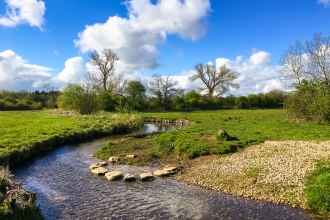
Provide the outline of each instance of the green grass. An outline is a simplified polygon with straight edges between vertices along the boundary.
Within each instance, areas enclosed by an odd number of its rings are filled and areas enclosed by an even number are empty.
[[[286,120],[286,112],[283,110],[221,110],[219,111],[178,112],[166,113],[144,113],[143,117],[171,119],[187,119],[196,123],[195,124],[176,131],[168,132],[161,135],[157,138],[158,141],[162,140],[174,146],[173,152],[176,154],[183,154],[188,158],[192,158],[207,154],[225,154],[236,151],[238,148],[260,143],[266,140],[313,140],[320,141],[329,140],[330,134],[330,124],[325,123],[321,124],[314,122],[308,122],[300,123],[290,122]],[[224,142],[219,137],[216,141],[211,141],[206,138],[212,136],[216,137],[219,129],[225,129],[229,136]]]
[[[0,158],[5,156],[18,154],[21,152],[31,149],[35,144],[58,137],[65,139],[76,134],[82,134],[90,132],[99,133],[113,133],[120,132],[120,129],[124,130],[128,130],[140,127],[141,123],[141,116],[139,115],[106,113],[102,112],[98,114],[90,116],[82,116],[68,112],[48,110],[44,110],[42,111],[14,111],[0,112]]]
[[[324,160],[318,161],[317,169],[310,173],[306,178],[306,182],[307,186],[305,190],[307,201],[307,205],[310,209],[321,213],[330,218],[330,159]]]

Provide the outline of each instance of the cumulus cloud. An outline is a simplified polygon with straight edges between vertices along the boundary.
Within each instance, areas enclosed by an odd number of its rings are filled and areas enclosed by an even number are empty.
[[[36,26],[40,28],[41,28],[43,23],[44,23],[44,16],[43,18],[46,8],[45,9],[45,4],[43,1],[35,0],[4,0],[7,4],[6,8],[6,12],[5,16],[0,16],[0,25],[6,26],[9,27],[14,27],[18,25],[23,23],[27,23],[31,26]]]
[[[81,57],[75,57],[68,59],[65,63],[65,68],[56,76],[52,79],[53,82],[57,84],[61,84],[72,83],[80,80],[84,78],[87,74],[88,73],[86,65],[84,65],[83,58]]]
[[[49,83],[54,84],[57,88],[61,88],[68,83],[72,83],[83,79],[87,75],[88,71],[88,65],[84,64],[82,57],[74,57],[69,59],[65,62],[65,66],[63,70],[54,76],[50,73],[55,71],[54,69],[33,64],[29,64],[27,60],[25,60],[14,52],[10,50],[6,50],[0,53],[0,90],[4,89],[13,91],[26,90],[30,91],[39,90],[44,90],[44,84]]]
[[[156,46],[165,42],[168,35],[174,34],[184,38],[195,40],[200,38],[205,34],[206,26],[205,19],[210,9],[210,4],[209,0],[176,0],[158,1],[154,4],[149,0],[127,0],[126,5],[128,12],[128,18],[123,18],[116,16],[112,16],[104,23],[98,23],[91,25],[87,25],[83,31],[78,34],[79,39],[75,40],[75,44],[83,52],[94,50],[101,51],[104,47],[113,49],[121,58],[118,64],[119,68],[125,66],[126,71],[134,71],[144,69],[155,69],[163,64],[159,61],[161,54]]]
[[[320,4],[323,4],[325,8],[326,7],[327,8],[330,4],[330,0],[320,0],[316,1]]]
[[[236,92],[233,91],[231,92],[245,95],[253,93],[257,93],[261,92],[266,93],[273,89],[279,89],[284,90],[279,80],[279,74],[280,66],[274,66],[270,59],[271,59],[271,54],[267,52],[263,51],[254,51],[252,55],[247,59],[243,60],[243,56],[238,56],[235,60],[231,60],[224,58],[220,58],[216,59],[216,66],[220,66],[224,64],[231,69],[236,73],[238,77],[234,82],[240,84],[240,89]]]
[[[30,64],[28,64],[28,61],[24,60],[14,52],[10,50],[6,50],[0,53],[0,89],[12,90],[16,91],[24,89],[31,89],[40,87],[42,82],[49,80],[51,78],[51,74],[49,72],[53,69],[46,67]]]

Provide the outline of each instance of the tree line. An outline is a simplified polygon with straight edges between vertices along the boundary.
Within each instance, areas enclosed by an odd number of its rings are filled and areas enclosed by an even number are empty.
[[[76,110],[81,114],[90,114],[99,110],[128,112],[135,111],[164,111],[171,110],[180,111],[201,110],[224,109],[278,108],[282,107],[287,94],[279,90],[274,90],[267,93],[253,94],[245,96],[237,96],[231,95],[223,96],[231,89],[238,89],[239,85],[232,82],[236,79],[235,73],[225,65],[218,67],[208,64],[199,63],[194,66],[195,70],[195,74],[189,77],[190,81],[200,80],[202,85],[198,89],[185,92],[178,86],[178,82],[171,75],[166,75],[154,74],[147,85],[137,80],[128,81],[124,75],[116,74],[116,65],[119,60],[119,56],[110,49],[105,48],[101,53],[94,51],[90,54],[90,58],[89,63],[95,68],[82,81],[67,84],[61,91],[57,90],[54,85],[48,84],[45,85],[45,91],[41,91],[30,92],[23,90],[16,92],[8,91],[4,90],[0,92],[0,110],[37,110],[45,108],[63,108]]]

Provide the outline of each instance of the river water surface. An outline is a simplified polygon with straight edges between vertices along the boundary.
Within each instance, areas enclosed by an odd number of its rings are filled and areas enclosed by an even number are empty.
[[[103,176],[94,176],[89,169],[90,164],[101,161],[92,157],[94,152],[105,145],[109,141],[118,140],[124,136],[112,136],[80,144],[66,145],[39,156],[39,157],[27,162],[21,168],[14,170],[17,180],[21,181],[23,188],[37,192],[37,203],[46,219],[129,219],[259,219],[294,219],[301,220],[309,218],[304,210],[258,201],[248,200],[184,184],[168,178],[167,179],[157,178],[153,181],[147,182],[136,181],[127,183],[122,180],[116,181],[109,181]],[[156,167],[133,167],[122,165],[109,165],[107,169],[138,175],[145,171],[155,171]],[[164,131],[178,129],[172,125],[158,125],[146,124],[141,131]]]

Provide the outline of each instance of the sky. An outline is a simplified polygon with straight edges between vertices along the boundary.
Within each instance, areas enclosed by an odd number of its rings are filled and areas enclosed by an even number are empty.
[[[305,41],[312,39],[314,33],[321,32],[324,37],[330,35],[330,0],[270,0],[264,1],[254,0],[94,0],[0,0],[0,90],[25,91],[45,90],[45,84],[50,83],[60,89],[67,84],[82,80],[93,67],[88,63],[90,51],[100,51],[104,48],[109,48],[118,54],[120,58],[116,70],[116,74],[124,74],[129,80],[138,80],[146,84],[153,74],[170,75],[179,82],[179,86],[186,91],[197,88],[202,85],[200,81],[190,82],[187,78],[194,73],[194,66],[198,63],[210,63],[216,66],[225,64],[235,72],[240,89],[236,91],[232,90],[228,94],[243,95],[255,93],[265,93],[273,89],[283,89],[279,79],[280,66],[278,61],[282,53],[297,40]]]

